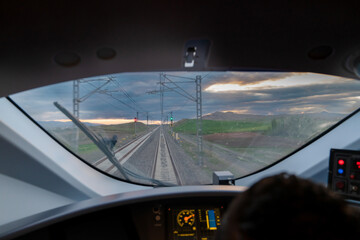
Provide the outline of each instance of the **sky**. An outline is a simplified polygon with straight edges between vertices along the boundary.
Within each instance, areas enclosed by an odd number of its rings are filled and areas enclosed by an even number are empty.
[[[349,114],[360,107],[360,81],[342,78],[335,76],[307,73],[257,72],[171,72],[166,74],[163,80],[165,88],[163,109],[164,117],[172,115],[175,121],[183,119],[196,117],[196,105],[194,101],[188,98],[195,98],[196,94],[195,77],[201,75],[202,111],[204,115],[219,111],[230,111],[245,114],[267,115],[290,114],[300,114],[322,112]],[[125,73],[82,79],[80,83],[80,119],[83,121],[104,124],[116,124],[132,121],[137,115],[140,121],[158,124],[161,116],[160,93],[160,73],[156,72],[148,73]],[[73,111],[73,81],[71,81],[22,92],[11,96],[13,100],[37,121],[69,121],[54,105],[53,102],[57,102],[71,112]],[[105,85],[95,93],[88,95],[101,85]]]

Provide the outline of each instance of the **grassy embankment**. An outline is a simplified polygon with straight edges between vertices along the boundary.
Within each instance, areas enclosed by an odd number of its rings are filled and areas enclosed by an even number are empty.
[[[82,157],[86,160],[92,162],[102,157],[103,154],[97,147],[83,132],[79,130],[79,140],[78,149],[74,149],[75,129],[73,128],[56,128],[50,131],[56,135],[59,140],[66,146],[73,151],[78,153]],[[106,138],[111,139],[113,135],[117,135],[118,139],[115,149],[125,144],[131,140],[135,137],[134,123],[125,123],[127,124],[108,125],[90,126],[89,128],[93,131],[99,136]],[[147,129],[147,126],[145,124],[138,122],[136,125],[136,131],[137,135],[144,133]]]
[[[234,150],[240,154],[248,149],[240,146],[236,147],[230,146],[226,144],[229,139],[228,134],[233,133],[253,133],[262,134],[268,132],[271,127],[271,122],[267,120],[241,121],[227,121],[207,120],[203,120],[202,125],[202,131],[204,139],[208,136],[224,133],[224,136],[216,136],[217,140],[215,143],[230,150]],[[204,147],[204,159],[206,159],[206,166],[202,169],[208,170],[211,175],[214,170],[222,170],[231,168],[230,163],[237,159],[231,159],[231,161],[224,161],[224,155],[221,154],[222,150]],[[188,135],[196,135],[196,120],[191,119],[191,120],[186,119],[176,123],[173,130],[176,132]],[[184,140],[181,144],[185,152],[194,159],[195,163],[197,160],[197,148],[195,144],[196,140],[193,136],[191,142]],[[233,168],[234,174],[238,175]]]
[[[230,150],[233,150],[239,153],[239,158],[253,159],[266,165],[290,153],[323,131],[331,125],[330,119],[321,119],[303,115],[284,115],[271,117],[265,115],[263,119],[229,121],[207,120],[203,120],[203,135],[205,140],[215,143]],[[196,120],[187,120],[178,121],[173,128],[175,132],[191,135],[196,135]],[[184,150],[189,153],[192,151],[197,151],[195,147],[190,146],[188,142]],[[229,133],[244,133],[239,135],[229,135]],[[205,155],[214,156],[205,150]]]
[[[267,121],[228,121],[206,120],[202,120],[202,131],[203,135],[218,133],[223,133],[246,132],[264,132],[268,131],[271,127],[271,122]],[[196,120],[192,119],[187,119],[175,124],[174,129],[175,132],[190,134],[196,134]]]
[[[272,117],[266,116],[261,120],[257,119],[251,120],[252,119],[244,120],[230,121],[208,120],[202,120],[202,134],[205,135],[220,133],[234,133],[249,132],[258,133],[267,136],[274,136],[288,138],[295,140],[307,140],[315,136],[324,131],[336,121],[336,120],[314,118],[304,115],[281,115]],[[196,135],[196,119],[186,119],[180,121],[175,124],[174,129],[175,132]]]

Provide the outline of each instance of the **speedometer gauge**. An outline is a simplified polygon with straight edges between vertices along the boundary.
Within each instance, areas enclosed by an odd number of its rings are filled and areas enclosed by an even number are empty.
[[[180,227],[193,226],[193,225],[195,222],[195,210],[182,210],[182,211],[178,213],[177,218],[177,222]]]
[[[213,239],[218,229],[221,224],[221,216],[223,207],[218,205],[205,205],[193,206],[178,206],[174,208],[170,206],[168,208],[168,218],[169,230],[167,239],[178,240],[198,240]]]

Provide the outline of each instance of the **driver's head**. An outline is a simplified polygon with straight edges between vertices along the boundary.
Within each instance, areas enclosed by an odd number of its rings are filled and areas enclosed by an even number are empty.
[[[324,239],[328,240],[337,239],[358,239],[360,231],[359,221],[355,210],[349,206],[339,197],[323,186],[314,183],[308,180],[301,179],[293,175],[280,174],[263,179],[255,184],[235,199],[229,208],[224,219],[222,229],[218,232],[217,239],[235,240],[242,239],[248,240],[271,239],[297,239],[301,240],[310,239]]]

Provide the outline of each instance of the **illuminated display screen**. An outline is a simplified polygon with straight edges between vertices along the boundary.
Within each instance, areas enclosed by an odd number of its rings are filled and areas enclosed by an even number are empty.
[[[169,239],[180,240],[211,240],[215,236],[215,232],[221,224],[221,216],[223,208],[221,207],[189,207],[177,208],[172,209],[171,206],[168,210],[168,225]]]

